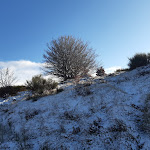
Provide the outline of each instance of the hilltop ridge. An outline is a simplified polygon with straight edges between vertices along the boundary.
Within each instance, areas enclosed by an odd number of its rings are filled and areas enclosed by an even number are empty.
[[[47,149],[91,149],[96,150],[113,149],[117,150],[132,149],[150,149],[150,144],[149,132],[143,127],[145,122],[144,118],[146,105],[150,100],[148,97],[150,94],[150,65],[146,66],[140,67],[131,71],[123,72],[114,76],[107,76],[103,78],[87,79],[82,79],[78,85],[71,83],[66,83],[60,86],[65,90],[60,93],[39,98],[39,99],[32,100],[34,99],[26,100],[27,93],[23,92],[19,95],[15,97],[10,97],[6,100],[1,100],[0,104],[0,149],[23,149],[21,148],[37,150],[40,149],[42,150]]]

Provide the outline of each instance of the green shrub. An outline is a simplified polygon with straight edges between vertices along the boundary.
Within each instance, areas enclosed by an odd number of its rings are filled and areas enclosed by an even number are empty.
[[[9,96],[13,96],[17,95],[18,92],[25,91],[26,89],[26,87],[24,86],[7,86],[5,87],[1,87],[0,90],[0,97],[5,98]]]
[[[45,79],[40,75],[38,75],[31,78],[33,79],[30,81],[26,81],[26,83],[27,89],[31,90],[31,92],[35,95],[43,95],[48,94],[53,90],[51,89],[55,89],[57,86],[59,84],[51,79]]]
[[[128,65],[130,69],[131,70],[132,70],[138,67],[145,66],[149,64],[150,64],[150,54],[140,53],[138,53],[133,56],[134,57],[129,58],[129,62]]]

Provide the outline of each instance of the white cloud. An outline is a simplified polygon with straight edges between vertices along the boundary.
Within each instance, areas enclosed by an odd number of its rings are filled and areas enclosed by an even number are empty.
[[[23,84],[27,81],[25,80],[31,80],[32,77],[36,75],[41,74],[43,73],[42,68],[43,63],[42,65],[42,63],[38,63],[25,60],[22,60],[18,61],[12,61],[4,62],[0,61],[0,68],[10,68],[14,73],[18,80],[16,84],[19,85]],[[121,68],[120,66],[113,66],[115,67],[105,68],[105,72],[108,74],[108,73],[112,73],[118,69],[122,69]],[[57,81],[58,81],[58,78],[57,78],[53,76],[48,76]],[[95,71],[94,74],[95,76]]]
[[[27,81],[25,80],[29,80],[33,77],[31,76],[37,75],[42,73],[42,68],[41,70],[42,64],[43,63],[37,63],[25,60],[21,60],[19,61],[15,61],[1,62],[0,60],[0,68],[8,68],[13,71],[18,80],[16,84],[23,84]]]
[[[115,67],[106,68],[105,71],[107,74],[112,73],[118,69],[122,69],[121,68],[120,66],[113,66]]]

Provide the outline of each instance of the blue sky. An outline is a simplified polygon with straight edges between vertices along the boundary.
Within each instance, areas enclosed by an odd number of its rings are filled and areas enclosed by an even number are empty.
[[[80,38],[86,42],[87,40],[92,48],[93,47],[98,55],[97,60],[102,62],[103,66],[106,68],[117,66],[123,67],[127,67],[128,57],[132,56],[137,52],[150,52],[150,0],[73,0],[4,0],[0,0],[0,62],[26,60],[39,63],[43,62],[43,58],[42,56],[46,47],[46,43],[63,35],[72,35]]]

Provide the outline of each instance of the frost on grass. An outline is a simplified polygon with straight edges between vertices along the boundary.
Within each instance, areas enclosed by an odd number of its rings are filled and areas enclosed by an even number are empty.
[[[27,95],[22,93],[20,96],[16,96],[16,101],[11,97],[5,100],[1,99],[0,112],[0,149],[31,149],[35,150],[48,149],[86,149],[101,150],[114,149],[118,150],[133,149],[150,149],[149,126],[150,128],[149,117],[150,100],[148,95],[150,94],[150,79],[149,77],[150,67],[146,67],[142,67],[129,72],[125,72],[119,75],[110,77],[110,76],[104,78],[105,82],[103,82],[99,79],[93,79],[90,84],[80,83],[77,85],[64,83],[60,88],[64,90],[58,94],[42,97],[38,101],[26,100]]]
[[[141,123],[140,129],[146,134],[150,135],[150,95],[149,93],[146,97],[143,109],[141,117],[141,121],[140,119]]]

